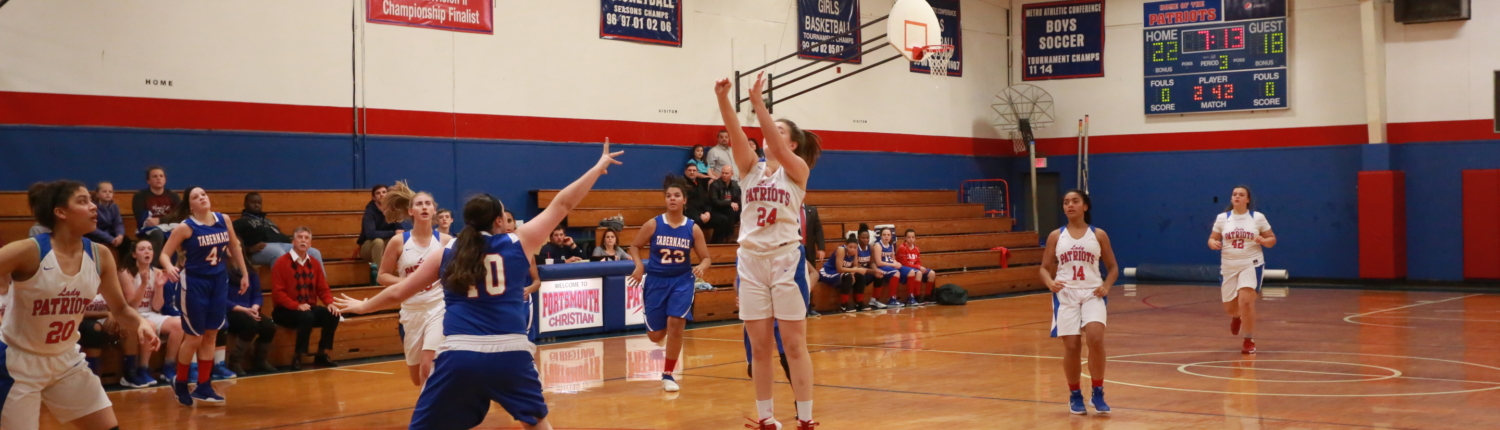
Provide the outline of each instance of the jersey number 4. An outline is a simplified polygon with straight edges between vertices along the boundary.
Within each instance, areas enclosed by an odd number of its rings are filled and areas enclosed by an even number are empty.
[[[205,260],[210,264],[208,265],[217,266],[221,260],[218,254],[223,247],[214,247],[210,249],[210,253]],[[225,252],[225,257],[228,257],[227,249],[223,252]]]
[[[678,264],[685,263],[687,259],[685,252],[681,250],[660,249],[661,259],[661,264]]]
[[[1073,269],[1073,280],[1085,280],[1084,268],[1076,265]]]
[[[53,344],[69,340],[76,329],[76,321],[67,321],[65,322],[52,322],[49,326],[52,330],[46,335],[46,343]]]
[[[498,254],[487,254],[483,261],[486,273],[482,281],[487,295],[492,296],[502,296],[506,289],[503,257]],[[477,286],[470,286],[466,297],[473,298],[479,297]]]
[[[767,209],[762,207],[763,208],[757,208],[757,227],[763,227],[769,224],[774,224],[777,220],[777,208],[773,208],[767,211]]]

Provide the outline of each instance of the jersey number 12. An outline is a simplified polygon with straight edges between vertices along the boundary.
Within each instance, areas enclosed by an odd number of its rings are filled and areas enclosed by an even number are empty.
[[[488,254],[483,258],[483,263],[485,270],[485,275],[480,282],[483,283],[487,295],[492,296],[502,296],[506,289],[505,281],[504,264],[502,256],[498,254]],[[473,299],[479,297],[477,286],[471,285],[466,296]]]

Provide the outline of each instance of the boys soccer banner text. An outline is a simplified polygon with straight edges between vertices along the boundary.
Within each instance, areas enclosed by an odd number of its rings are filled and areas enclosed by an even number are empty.
[[[806,59],[831,59],[856,64],[861,62],[860,48],[862,39],[858,29],[860,25],[859,0],[798,0],[798,24],[799,57]],[[825,40],[830,42],[812,48]]]
[[[492,0],[366,0],[367,22],[386,24],[429,28],[452,31],[493,34],[493,9]]]
[[[626,40],[681,47],[682,43],[682,0],[600,0],[601,7],[600,24],[600,38]]]
[[[1104,77],[1103,55],[1104,49],[1104,0],[1076,0],[1058,2],[1029,4],[1023,5],[1023,81],[1093,77]]]

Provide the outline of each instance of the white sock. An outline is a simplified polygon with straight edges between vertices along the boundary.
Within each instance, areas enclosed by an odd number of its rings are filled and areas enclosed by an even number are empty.
[[[216,349],[214,355],[215,363],[221,363],[225,362],[226,358],[226,350],[222,349]]]
[[[797,417],[798,420],[807,421],[812,421],[812,405],[813,401],[809,400],[810,401],[796,401]]]
[[[774,406],[773,399],[766,400],[756,400],[756,406],[758,414],[758,418],[762,420],[769,418],[773,418],[774,414]]]

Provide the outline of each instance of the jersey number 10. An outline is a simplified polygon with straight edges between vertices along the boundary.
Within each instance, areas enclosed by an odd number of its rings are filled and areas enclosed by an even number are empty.
[[[498,254],[487,254],[483,260],[486,273],[482,281],[487,295],[492,296],[502,296],[506,289],[505,281],[504,264],[502,256]],[[479,297],[477,286],[471,284],[466,297],[473,298]]]

